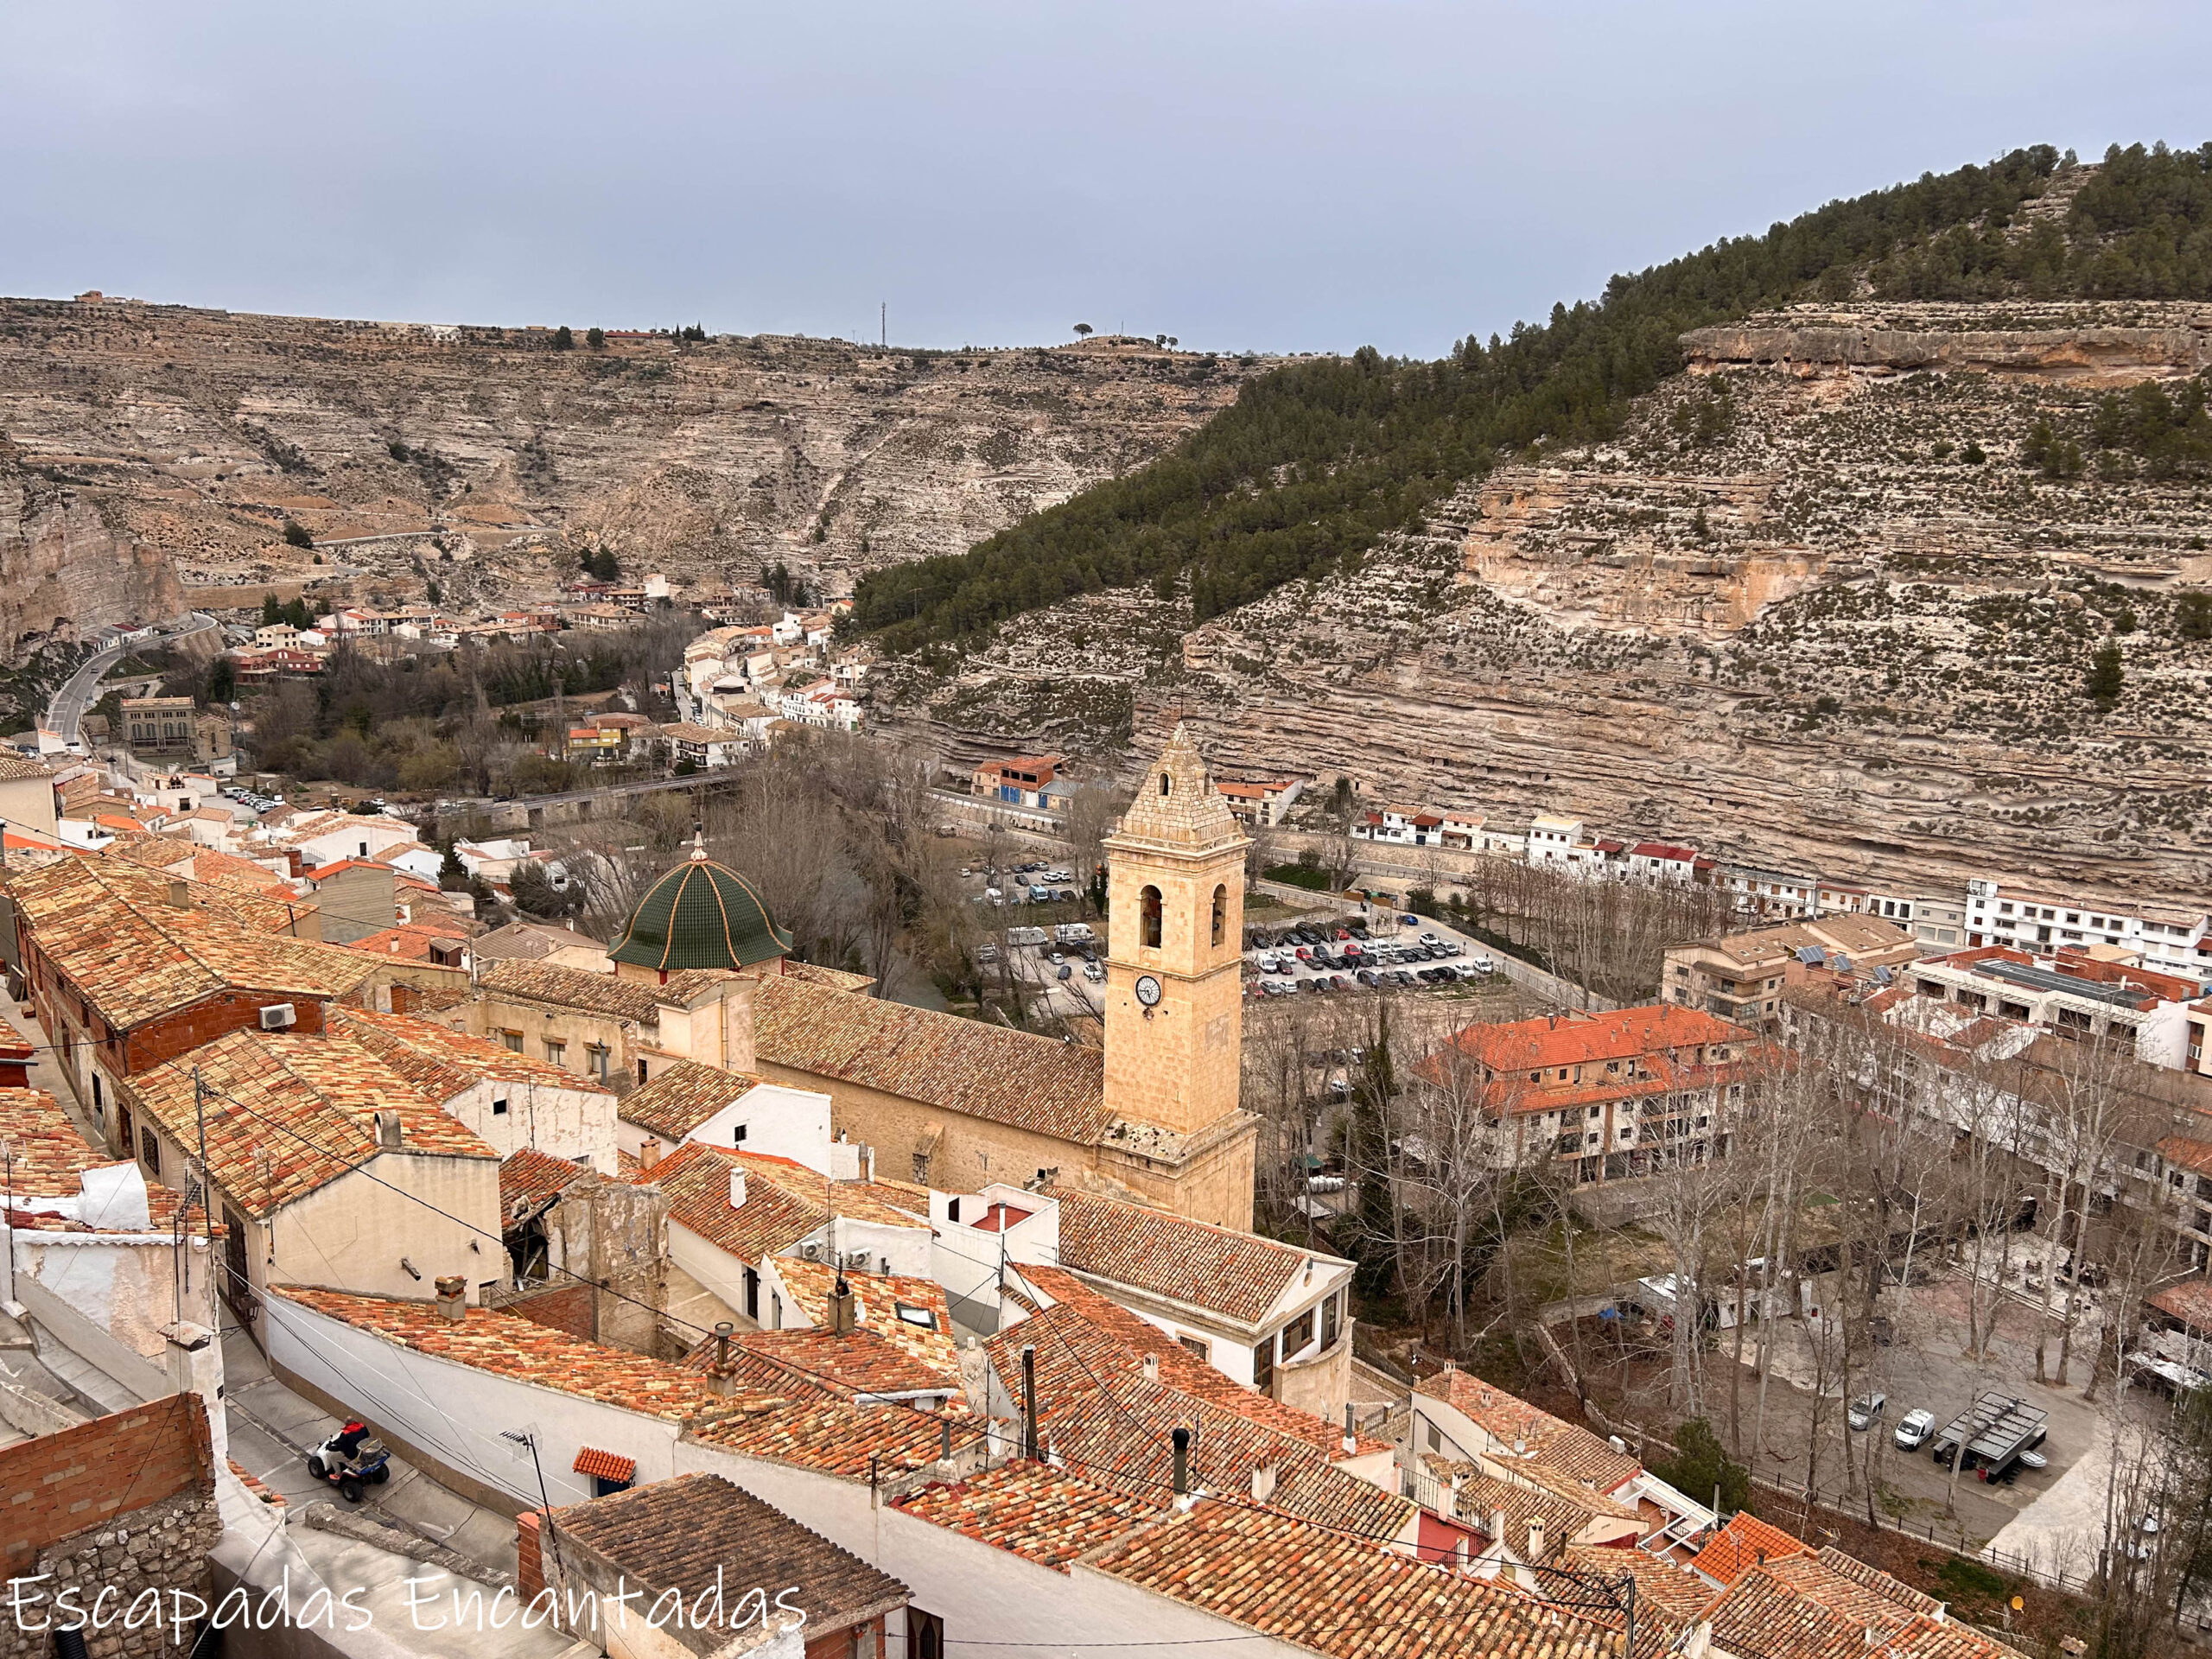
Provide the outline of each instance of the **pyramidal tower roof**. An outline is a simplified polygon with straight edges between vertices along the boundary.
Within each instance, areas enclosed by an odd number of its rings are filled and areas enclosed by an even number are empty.
[[[1243,833],[1224,798],[1215,791],[1196,741],[1186,726],[1179,722],[1167,745],[1144,775],[1132,804],[1110,840],[1192,850],[1209,849],[1244,840]]]

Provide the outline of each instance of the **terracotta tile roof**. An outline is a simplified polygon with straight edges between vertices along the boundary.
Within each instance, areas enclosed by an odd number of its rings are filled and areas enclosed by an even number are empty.
[[[658,1185],[670,1197],[670,1217],[740,1260],[752,1262],[787,1249],[824,1224],[832,1213],[893,1226],[927,1228],[927,1190],[885,1183],[836,1182],[788,1160],[717,1147],[690,1141],[639,1172],[633,1179]],[[729,1174],[739,1168],[747,1174],[746,1202],[741,1210],[729,1206]]]
[[[659,1006],[683,1006],[702,989],[729,976],[708,970],[689,970],[670,974],[666,984],[649,985],[599,972],[512,957],[493,962],[479,982],[483,988],[522,1000],[541,1001],[657,1027]],[[593,943],[578,936],[580,945]]]
[[[484,1081],[556,1090],[613,1094],[591,1078],[514,1052],[502,1044],[408,1015],[386,1014],[348,1007],[333,1009],[327,1018],[332,1033],[359,1043],[427,1095],[443,1103]]]
[[[805,1608],[809,1630],[829,1633],[874,1619],[908,1601],[908,1586],[717,1475],[694,1472],[556,1510],[551,1518],[561,1534],[600,1555],[645,1592],[640,1608],[674,1591],[692,1608],[721,1605],[721,1616],[708,1627],[739,1630],[755,1622],[734,1593],[725,1601],[715,1592],[721,1586],[791,1587],[794,1604]]]
[[[1105,1338],[1104,1353],[1090,1361],[1095,1366],[1116,1365],[1122,1370],[1141,1373],[1146,1355],[1156,1359],[1161,1383],[1300,1440],[1332,1460],[1344,1457],[1342,1427],[1238,1383],[1151,1325],[1072,1274],[1054,1268],[1025,1267],[1007,1293],[1031,1313],[1041,1311],[1043,1303],[1022,1292],[1023,1282],[1084,1319]],[[1389,1451],[1391,1442],[1360,1435],[1351,1456]]]
[[[1802,1541],[1747,1513],[1738,1513],[1706,1546],[1694,1560],[1697,1570],[1723,1586],[1732,1584],[1743,1573],[1761,1562],[1813,1553]]]
[[[1532,1486],[1495,1478],[1473,1461],[1460,1462],[1432,1456],[1424,1460],[1440,1482],[1460,1481],[1456,1513],[1489,1532],[1496,1515],[1503,1510],[1506,1528],[1502,1541],[1517,1554],[1525,1554],[1529,1521],[1541,1523],[1548,1553],[1555,1554],[1596,1522],[1633,1523],[1641,1531],[1638,1510],[1564,1482]],[[1607,1529],[1609,1537],[1619,1530],[1616,1525]]]
[[[1590,1485],[1599,1492],[1611,1492],[1640,1472],[1643,1465],[1633,1456],[1618,1451],[1590,1432],[1550,1414],[1470,1372],[1452,1369],[1416,1383],[1415,1393],[1446,1402],[1509,1449],[1520,1442],[1531,1455],[1530,1461]]]
[[[778,959],[774,976],[842,991],[855,992],[863,990],[877,982],[873,976],[822,966],[790,957]]]
[[[635,1459],[594,1448],[580,1448],[572,1465],[572,1471],[592,1478],[627,1483],[634,1479],[637,1467]]]
[[[622,1098],[618,1109],[619,1117],[666,1139],[681,1142],[700,1126],[759,1084],[758,1077],[684,1059],[664,1066],[647,1084]]]
[[[915,1516],[1065,1573],[1074,1558],[1109,1543],[1163,1511],[1150,1500],[1040,1463],[1016,1460],[959,1482],[930,1486],[896,1501],[897,1506]]]
[[[397,1112],[404,1154],[497,1160],[493,1149],[434,1103],[416,1092],[372,1053],[346,1039],[238,1031],[119,1086],[142,1113],[154,1118],[182,1146],[198,1144],[194,1068],[213,1091],[206,1105],[207,1159],[215,1185],[246,1213],[262,1218],[381,1155],[373,1115],[380,1109]]]
[[[1786,1555],[1767,1561],[1767,1571],[1803,1597],[1865,1624],[1878,1624],[1902,1612],[1936,1612],[1943,1604],[1873,1566],[1869,1566],[1830,1546],[1817,1555]]]
[[[420,962],[430,960],[434,944],[445,947],[463,942],[467,937],[457,927],[416,923],[402,923],[345,944],[341,948],[403,961]]]
[[[692,1428],[689,1438],[745,1455],[854,1479],[867,1479],[872,1466],[882,1477],[923,1469],[938,1459],[946,1417],[899,1405],[856,1405],[838,1400],[816,1400],[730,1418]],[[974,1435],[973,1422],[954,1422],[954,1445]]]
[[[1470,1024],[1455,1034],[1452,1041],[1463,1052],[1506,1073],[1587,1064],[1713,1044],[1744,1044],[1755,1040],[1751,1033],[1698,1009],[1674,1004],[1656,1004],[1582,1016],[1535,1019],[1495,1024]]]
[[[842,1275],[855,1300],[855,1316],[860,1327],[874,1331],[920,1365],[957,1383],[960,1372],[945,1292],[934,1280],[848,1271]],[[778,1262],[776,1272],[800,1311],[818,1327],[829,1323],[830,1298],[840,1273],[828,1263],[787,1258]],[[910,1317],[899,1317],[902,1306]]]
[[[872,1326],[838,1335],[823,1329],[791,1329],[747,1332],[735,1339],[748,1351],[843,1397],[957,1393],[960,1386],[957,1366],[951,1373],[921,1362]]]
[[[582,1165],[526,1147],[501,1161],[499,1179],[502,1214],[510,1223],[528,1217],[589,1171]]]
[[[1246,1325],[1257,1325],[1304,1271],[1309,1254],[1294,1247],[1145,1206],[1086,1194],[1069,1187],[1046,1190],[1059,1203],[1059,1266],[1209,1309]],[[1315,1252],[1311,1259],[1325,1266],[1351,1265]]]
[[[798,1371],[743,1347],[734,1332],[724,1351],[716,1335],[702,1337],[678,1363],[686,1370],[702,1376],[715,1376],[719,1369],[732,1379],[741,1393],[774,1398],[785,1404],[798,1405],[849,1398],[848,1391],[830,1387],[827,1382],[802,1376]]]
[[[1103,1054],[1096,1049],[871,997],[825,988],[793,977],[763,977],[756,1001],[756,1054],[766,1064],[851,1084],[1083,1145],[1097,1145],[1113,1122],[1103,1100]]]
[[[16,781],[33,779],[52,778],[54,770],[39,760],[11,748],[0,746],[0,781]]]
[[[1332,1659],[1417,1659],[1443,1654],[1480,1655],[1484,1659],[1594,1659],[1618,1653],[1619,1639],[1599,1625],[1509,1586],[1429,1563],[1372,1541],[1323,1530],[1278,1511],[1203,1501],[1189,1513],[1160,1521],[1086,1560],[1088,1567]]]
[[[459,1324],[446,1319],[432,1302],[407,1301],[288,1285],[270,1293],[403,1347],[487,1372],[671,1421],[688,1421],[744,1403],[717,1397],[702,1379],[678,1366],[576,1338],[514,1314],[471,1306]]]
[[[118,1166],[123,1163],[87,1144],[52,1094],[40,1089],[0,1089],[0,1137],[11,1149],[10,1182],[15,1206],[9,1212],[11,1224],[21,1230],[51,1232],[119,1231],[112,1224],[92,1224],[71,1215],[60,1214],[51,1200],[77,1200],[83,1193],[82,1176],[86,1171]],[[198,1205],[185,1205],[178,1192],[155,1183],[146,1183],[149,1232],[175,1232],[181,1215],[189,1230],[205,1225]]]
[[[10,883],[20,921],[26,923],[37,945],[90,1000],[110,1025],[125,1030],[227,988],[332,998],[345,995],[374,976],[375,962],[357,953],[258,930],[253,900],[229,889],[185,882],[186,908],[171,904],[169,881],[141,868],[95,855],[45,866]]]
[[[1713,1588],[1691,1567],[1640,1548],[1572,1544],[1560,1554],[1560,1565],[1575,1573],[1615,1577],[1624,1573],[1635,1579],[1639,1611],[1652,1606],[1678,1624],[1695,1621],[1713,1599]]]
[[[1908,1632],[1920,1617],[1861,1590],[1873,1610],[1871,1616],[1847,1611],[1800,1592],[1777,1568],[1783,1564],[1770,1560],[1766,1567],[1748,1567],[1714,1599],[1708,1611],[1714,1647],[1753,1659],[1865,1659],[1868,1652]],[[1808,1553],[1794,1563],[1819,1565]],[[1850,1582],[1832,1573],[1827,1576],[1842,1584]]]
[[[1128,1370],[1117,1343],[1072,1309],[1063,1305],[1002,1330],[984,1344],[991,1364],[1010,1395],[1021,1390],[1021,1348],[1035,1349],[1039,1421],[1052,1450],[1087,1478],[1155,1497],[1171,1488],[1171,1429],[1179,1426],[1196,1428],[1191,1465],[1198,1482],[1213,1491],[1247,1492],[1255,1471],[1270,1464],[1276,1471],[1274,1506],[1323,1523],[1375,1535],[1395,1535],[1414,1514],[1410,1501],[1333,1465],[1332,1459],[1305,1439]]]

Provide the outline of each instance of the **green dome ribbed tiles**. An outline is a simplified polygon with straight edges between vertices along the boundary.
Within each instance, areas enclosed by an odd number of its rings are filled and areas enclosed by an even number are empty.
[[[702,847],[696,844],[690,858],[659,878],[642,898],[609,955],[614,962],[668,971],[710,969],[734,969],[786,955],[791,948],[791,936],[776,926],[763,900],[739,874],[708,858]]]

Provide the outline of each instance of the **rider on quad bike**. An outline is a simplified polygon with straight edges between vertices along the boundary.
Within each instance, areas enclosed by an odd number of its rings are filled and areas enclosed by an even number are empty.
[[[362,1502],[365,1484],[384,1484],[389,1478],[389,1452],[382,1442],[372,1434],[364,1422],[350,1421],[307,1455],[307,1466],[312,1476],[337,1486],[342,1497],[349,1503]]]

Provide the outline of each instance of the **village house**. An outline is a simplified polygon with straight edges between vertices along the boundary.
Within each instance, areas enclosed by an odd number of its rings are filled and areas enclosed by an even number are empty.
[[[1629,847],[1626,855],[1627,874],[1632,878],[1654,884],[1686,885],[1694,880],[1700,855],[1694,848],[1647,840]]]
[[[54,771],[41,760],[10,752],[0,752],[0,817],[6,830],[53,842],[59,836]]]
[[[937,1277],[948,1287],[962,1323],[991,1332],[1010,1315],[1009,1287],[1000,1281],[1001,1260],[1023,1268],[1058,1267],[1233,1381],[1330,1422],[1339,1420],[1351,1395],[1352,1324],[1348,1293],[1355,1264],[1337,1257],[1126,1202],[1054,1185],[1021,1187],[993,1183],[976,1194],[935,1193],[931,1198]]]
[[[672,761],[679,767],[686,765],[702,770],[722,768],[737,764],[753,744],[744,728],[714,728],[686,722],[673,722],[662,728],[662,737],[670,746]]]
[[[500,1249],[499,1159],[495,1150],[370,1049],[346,1036],[280,1034],[239,1030],[134,1077],[119,1087],[117,1116],[148,1179],[182,1189],[202,1168],[225,1232],[222,1294],[260,1341],[263,1297],[272,1286],[298,1283],[334,1285],[365,1293],[409,1296],[443,1276],[464,1281],[472,1297],[509,1279],[511,1271]]]
[[[1419,1064],[1416,1077],[1440,1110],[1472,1109],[1488,1126],[1490,1154],[1497,1168],[1552,1166],[1574,1184],[1635,1179],[1673,1166],[1726,1154],[1746,1081],[1771,1052],[1751,1031],[1698,1009],[1663,1003],[1598,1014],[1573,1013],[1508,1023],[1467,1026]]]
[[[1301,794],[1306,779],[1291,777],[1217,779],[1215,787],[1234,817],[1247,827],[1276,825]]]
[[[1353,838],[1395,844],[1424,846],[1439,842],[1443,820],[1440,815],[1409,807],[1389,807],[1369,812],[1352,824],[1349,832]]]
[[[1897,925],[1872,917],[1844,914],[1755,929],[1667,947],[1662,961],[1662,998],[1668,1002],[1703,1009],[1715,1016],[1754,1028],[1777,1020],[1781,990],[1815,972],[1840,972],[1875,983],[1888,983],[1899,969],[1919,959],[1919,947],[1913,937]]]
[[[229,1033],[243,1030],[321,1033],[334,1003],[401,1012],[418,992],[465,986],[466,975],[429,964],[345,950],[289,936],[299,907],[285,900],[146,869],[111,853],[69,860],[21,876],[0,894],[0,950],[27,988],[64,1077],[111,1147],[129,1156],[136,1148],[117,1100],[124,1082]]]
[[[977,798],[1050,813],[1066,810],[1070,791],[1058,774],[1063,758],[1056,753],[988,762],[978,766],[972,775],[971,791]]]

